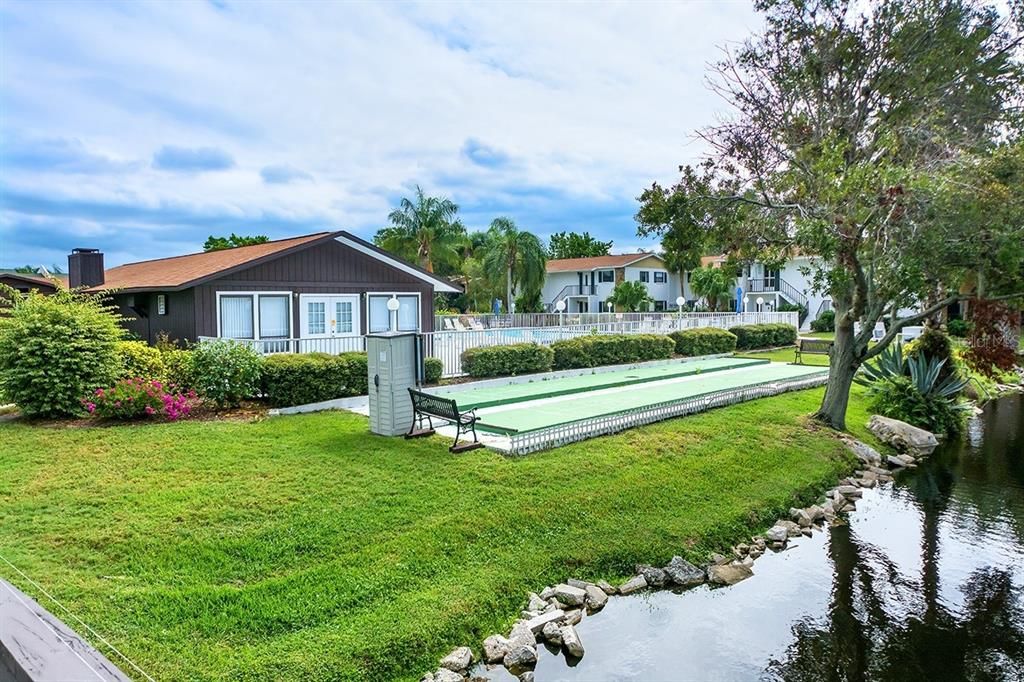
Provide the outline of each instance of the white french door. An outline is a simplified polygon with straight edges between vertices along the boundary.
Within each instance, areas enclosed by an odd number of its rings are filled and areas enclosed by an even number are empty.
[[[319,351],[331,353],[338,353],[362,349],[359,307],[359,296],[355,294],[348,295],[332,294],[301,294],[300,299],[300,335],[302,349],[306,351]]]

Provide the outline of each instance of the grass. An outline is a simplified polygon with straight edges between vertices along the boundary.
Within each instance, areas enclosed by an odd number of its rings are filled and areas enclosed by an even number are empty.
[[[795,503],[805,502],[851,467],[851,459],[831,432],[807,426],[803,417],[817,406],[822,390],[797,392],[671,421],[518,459],[507,459],[484,449],[452,457],[441,439],[402,440],[368,435],[365,418],[345,413],[299,415],[256,422],[201,422],[86,428],[47,428],[17,423],[0,424],[0,552],[157,679],[308,680],[414,680],[457,644],[477,645],[487,635],[508,629],[529,591],[569,577],[620,580],[638,562],[662,563],[678,552],[698,561],[764,527]],[[862,438],[868,414],[856,392],[848,420]],[[0,572],[38,599],[42,595],[5,567]]]

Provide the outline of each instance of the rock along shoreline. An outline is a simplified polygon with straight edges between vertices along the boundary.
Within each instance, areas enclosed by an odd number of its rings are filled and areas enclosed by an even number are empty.
[[[845,523],[841,516],[854,511],[864,489],[893,480],[893,471],[915,467],[919,459],[930,454],[939,443],[933,434],[900,421],[874,415],[868,423],[869,430],[899,454],[884,456],[870,446],[849,436],[840,438],[858,460],[860,468],[824,493],[817,503],[804,508],[790,508],[788,518],[777,520],[767,531],[733,547],[731,555],[713,554],[709,563],[697,566],[676,555],[663,568],[641,563],[635,567],[635,574],[617,587],[604,581],[590,582],[571,578],[562,583],[528,593],[525,608],[507,636],[499,634],[490,635],[482,643],[479,661],[470,647],[461,645],[443,658],[437,670],[425,674],[420,682],[461,682],[478,679],[470,676],[473,666],[478,661],[490,666],[502,665],[522,682],[532,682],[541,644],[563,652],[569,660],[581,659],[586,651],[575,626],[585,617],[601,611],[611,598],[654,589],[687,589],[706,583],[728,587],[752,576],[755,560],[768,551],[783,551],[792,537],[811,536],[815,530]]]

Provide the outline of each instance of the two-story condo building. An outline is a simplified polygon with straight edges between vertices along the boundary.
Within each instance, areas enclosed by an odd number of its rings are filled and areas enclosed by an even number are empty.
[[[741,297],[738,306],[734,293],[729,308],[745,312],[778,311],[781,305],[788,304],[807,306],[808,313],[804,321],[805,327],[825,311],[831,309],[831,298],[827,293],[814,291],[810,278],[805,272],[812,264],[813,256],[797,255],[785,262],[780,269],[771,269],[762,263],[756,262],[737,268],[736,286]],[[726,255],[703,257],[701,265],[723,266],[727,260]],[[693,297],[687,278],[685,295],[688,301]]]
[[[667,310],[675,307],[675,300],[681,293],[679,275],[667,269],[661,256],[654,253],[635,253],[584,258],[548,260],[546,270],[546,277],[542,295],[547,310],[554,310],[557,302],[564,299],[566,305],[565,312],[606,312],[605,303],[617,283],[623,281],[641,281],[654,301],[654,310]]]

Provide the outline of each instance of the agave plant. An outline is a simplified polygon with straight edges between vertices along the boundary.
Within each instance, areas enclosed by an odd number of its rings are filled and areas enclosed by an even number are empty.
[[[955,371],[943,380],[940,380],[941,371],[947,359],[927,358],[922,355],[917,355],[906,363],[909,367],[911,380],[920,394],[927,396],[935,396],[943,398],[953,398],[962,392],[967,385],[969,380],[961,378]]]
[[[902,342],[897,341],[881,351],[874,364],[864,364],[861,369],[862,371],[855,376],[854,381],[862,385],[868,386],[880,381],[896,377],[906,376],[909,372],[907,368],[907,362],[904,357]]]

